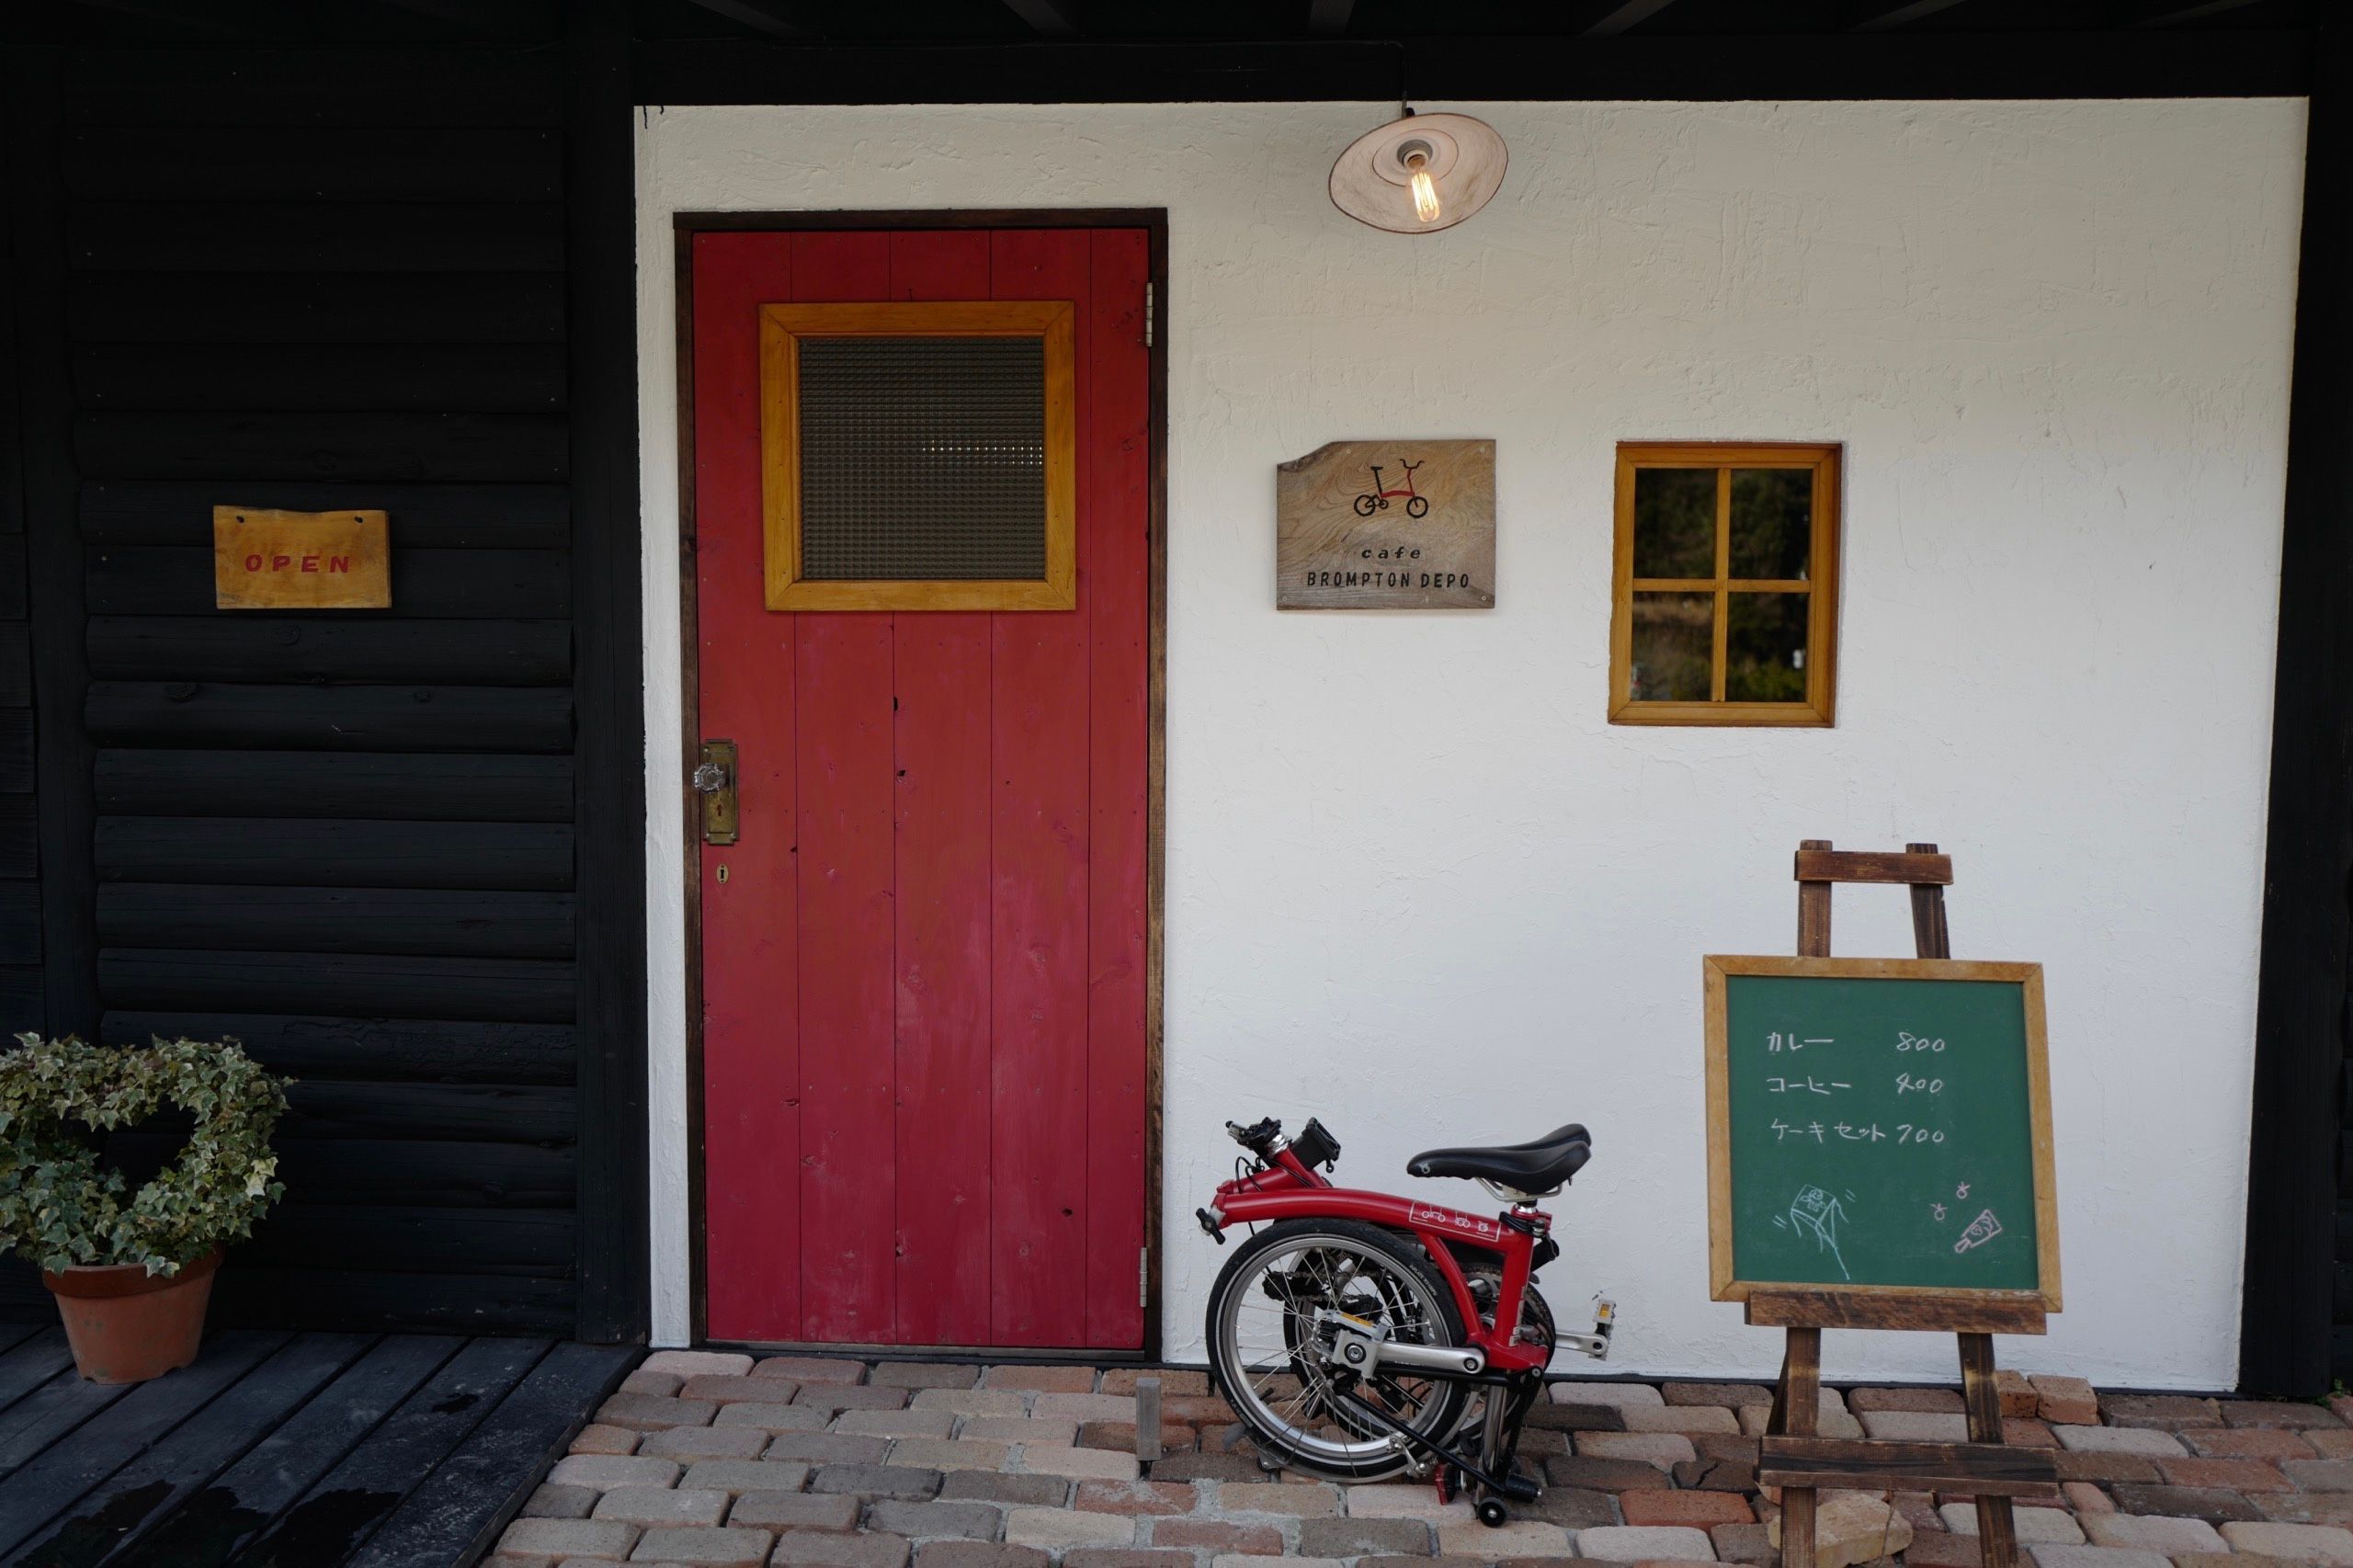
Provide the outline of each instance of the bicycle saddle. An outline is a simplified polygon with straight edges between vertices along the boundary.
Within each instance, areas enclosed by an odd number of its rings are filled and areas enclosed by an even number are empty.
[[[1418,1153],[1408,1162],[1408,1174],[1421,1177],[1457,1177],[1484,1181],[1518,1192],[1540,1196],[1563,1187],[1591,1157],[1590,1135],[1583,1124],[1568,1124],[1530,1142],[1509,1145],[1439,1149]]]

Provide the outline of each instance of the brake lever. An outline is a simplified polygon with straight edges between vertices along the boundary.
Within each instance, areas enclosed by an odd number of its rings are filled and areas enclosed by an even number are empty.
[[[1249,1127],[1242,1127],[1231,1121],[1225,1124],[1230,1136],[1238,1143],[1263,1158],[1267,1157],[1269,1149],[1281,1136],[1281,1123],[1275,1119],[1267,1118]]]

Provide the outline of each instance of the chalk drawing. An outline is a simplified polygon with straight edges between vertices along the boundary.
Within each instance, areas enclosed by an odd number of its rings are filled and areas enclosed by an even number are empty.
[[[1838,1265],[1843,1278],[1852,1279],[1838,1248],[1838,1228],[1845,1216],[1840,1201],[1817,1186],[1808,1185],[1795,1195],[1788,1211],[1790,1227],[1802,1234],[1810,1234],[1816,1240],[1819,1250],[1828,1252]]]
[[[2002,1233],[2003,1227],[1992,1210],[1988,1209],[1983,1210],[1967,1227],[1954,1244],[1953,1251],[1957,1254],[1965,1252],[1990,1241]]]

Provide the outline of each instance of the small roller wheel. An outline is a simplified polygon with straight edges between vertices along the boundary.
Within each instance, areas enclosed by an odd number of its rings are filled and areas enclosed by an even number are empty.
[[[1509,1514],[1506,1505],[1499,1499],[1489,1497],[1481,1500],[1475,1506],[1475,1514],[1481,1523],[1489,1528],[1501,1528],[1508,1521]]]

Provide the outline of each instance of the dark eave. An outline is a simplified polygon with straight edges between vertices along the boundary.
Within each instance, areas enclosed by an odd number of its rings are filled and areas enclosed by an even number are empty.
[[[0,42],[121,50],[552,48],[565,18],[587,7],[617,14],[637,101],[658,104],[1170,101],[2017,98],[2303,95],[2315,28],[2339,0],[1478,0],[1437,6],[1421,0],[18,0],[0,9]]]
[[[812,36],[816,32],[803,8],[792,0],[692,0],[697,5],[716,17],[733,22],[768,38],[789,38]]]
[[[1404,51],[1394,40],[1352,38],[1222,42],[956,44],[762,43],[641,40],[635,52],[637,99],[651,104],[981,102],[1013,103],[1396,99],[1404,85],[1416,101],[2046,98],[2297,96],[2307,91],[2309,39],[2300,30],[2206,32],[2168,28],[2105,33],[2022,35],[1886,30],[1777,37],[1422,38]]]

